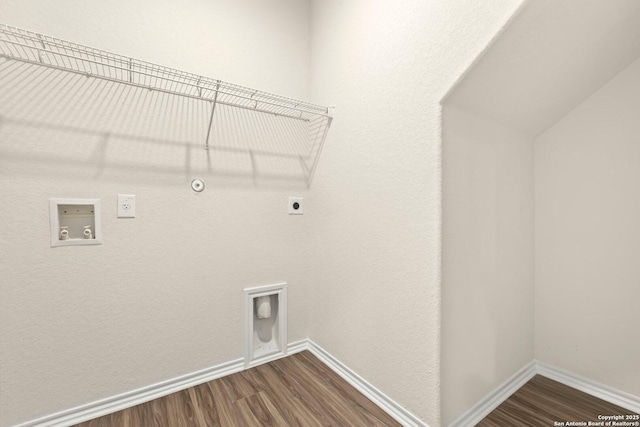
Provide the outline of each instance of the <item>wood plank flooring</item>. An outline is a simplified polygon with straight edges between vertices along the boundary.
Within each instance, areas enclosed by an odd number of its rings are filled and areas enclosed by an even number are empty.
[[[500,405],[477,425],[481,427],[505,427],[510,426],[545,427],[567,425],[568,422],[599,422],[598,415],[637,415],[630,411],[584,393],[542,376],[537,375]],[[634,422],[638,420],[630,420]]]
[[[134,407],[79,424],[75,427],[206,427],[318,426],[401,426],[399,424],[311,354],[306,351],[288,357],[166,396]],[[542,376],[536,376],[480,422],[478,427],[544,427],[559,426],[570,421],[598,422],[598,415],[638,415],[632,412],[579,391]]]
[[[401,426],[397,422],[307,351],[231,375],[130,408],[76,425],[82,427],[149,427],[236,426],[240,427],[289,426]]]

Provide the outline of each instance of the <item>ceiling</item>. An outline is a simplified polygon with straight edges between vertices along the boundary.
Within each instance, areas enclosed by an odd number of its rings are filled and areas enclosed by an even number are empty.
[[[455,105],[536,136],[555,123],[640,56],[640,0],[528,0],[481,56],[443,100],[443,104]]]

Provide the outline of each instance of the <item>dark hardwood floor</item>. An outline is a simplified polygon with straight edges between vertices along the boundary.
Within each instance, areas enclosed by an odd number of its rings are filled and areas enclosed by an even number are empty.
[[[397,422],[307,351],[234,374],[136,406],[77,425],[83,427],[152,427],[233,426],[243,427],[288,426],[401,426]]]
[[[311,354],[306,351],[279,360],[228,376],[127,409],[76,425],[82,427],[157,427],[228,426],[249,427],[280,426],[401,426],[399,424]],[[521,388],[479,423],[479,427],[544,427],[559,426],[570,421],[597,422],[599,415],[638,415],[632,412],[589,395],[542,376],[536,376]]]
[[[618,415],[637,415],[630,411],[584,393],[542,376],[537,375],[482,420],[477,426],[484,427],[506,427],[510,426],[545,427],[567,425],[568,422],[599,422],[605,420],[597,419],[599,415],[607,416]],[[629,422],[639,421],[636,419]]]

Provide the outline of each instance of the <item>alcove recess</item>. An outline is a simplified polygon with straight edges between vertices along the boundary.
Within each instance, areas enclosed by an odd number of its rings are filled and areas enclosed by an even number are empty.
[[[50,213],[51,247],[64,246],[87,245],[98,245],[102,243],[101,222],[101,205],[99,199],[60,199],[54,198],[50,200]]]
[[[287,283],[271,285],[244,289],[245,329],[245,367],[255,366],[285,356],[287,352]],[[259,303],[268,304],[268,315],[261,318],[259,308]]]

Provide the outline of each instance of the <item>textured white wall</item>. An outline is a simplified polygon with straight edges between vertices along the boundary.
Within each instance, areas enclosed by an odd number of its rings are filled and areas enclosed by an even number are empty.
[[[114,88],[66,79],[53,87],[43,76],[42,85],[11,93],[0,124],[0,191],[0,200],[16,207],[0,211],[5,230],[29,230],[1,233],[3,292],[0,302],[1,424],[8,424],[131,389],[235,358],[242,354],[241,289],[248,285],[289,281],[290,340],[310,336],[376,386],[435,427],[439,425],[441,160],[440,99],[520,4],[509,0],[477,1],[412,0],[398,4],[381,1],[314,1],[309,40],[309,4],[295,0],[190,2],[3,1],[2,5],[3,20],[7,23],[124,54],[274,92],[336,105],[338,113],[310,193],[295,177],[276,183],[246,178],[246,159],[223,158],[224,175],[208,174],[203,152],[188,144],[199,140],[204,112],[168,99],[146,99],[153,112],[141,120],[129,113],[143,95],[118,93]],[[54,196],[103,198],[104,245],[88,248],[49,248],[47,199]],[[119,191],[138,195],[138,219],[116,220],[115,196]],[[284,216],[284,203],[291,190],[308,197],[303,217]],[[207,190],[198,196],[186,187],[195,173],[207,181]],[[80,120],[81,130],[53,125]],[[101,94],[100,103],[82,95],[91,91]],[[39,113],[48,110],[53,120],[43,124]],[[57,110],[55,96],[71,93]]]
[[[640,344],[636,338],[640,325],[638,302],[640,298],[640,198],[640,120],[640,59],[636,61],[538,138],[535,143],[535,233],[536,281],[535,304],[536,333],[535,348],[537,359],[629,393],[640,396],[639,358]]]
[[[309,2],[302,0],[275,0],[267,2],[255,0],[190,0],[178,2],[169,0],[109,1],[58,0],[54,3],[43,0],[3,0],[0,6],[2,23],[31,30],[86,45],[206,76],[279,94],[306,98],[308,88],[309,56]]]
[[[321,102],[337,104],[336,115],[311,192],[315,214],[309,218],[314,255],[310,337],[392,398],[434,426],[440,425],[439,403],[441,160],[440,99],[513,13],[520,2],[506,1],[431,1],[415,0],[400,2],[319,0],[312,4],[312,97]]]
[[[0,82],[0,204],[0,224],[0,425],[8,425],[243,357],[242,288],[285,281],[289,283],[289,336],[292,341],[309,337],[306,307],[307,264],[306,223],[314,213],[314,204],[307,202],[304,216],[287,216],[287,196],[306,195],[306,185],[294,176],[288,180],[253,180],[248,154],[211,151],[213,170],[209,173],[203,148],[208,112],[192,102],[128,89],[82,77],[64,78],[23,68],[2,68]],[[296,0],[198,1],[2,1],[2,22],[119,53],[303,99],[308,98],[309,34],[309,2]],[[102,198],[104,245],[89,247],[49,248],[48,198],[52,197]],[[116,219],[116,193],[132,193],[137,195],[137,219]],[[208,189],[198,195],[188,185],[195,176],[204,179]],[[19,67],[15,62],[1,67]]]
[[[443,109],[443,191],[442,330],[441,394],[443,425],[448,424],[534,359],[533,254],[533,137],[454,106],[445,105]]]
[[[580,0],[563,0],[553,1],[533,0],[525,3],[511,22],[450,95],[446,100],[471,111],[482,112],[482,115],[537,136],[560,119],[596,90],[627,66],[640,54],[640,2],[634,0],[586,1]]]

